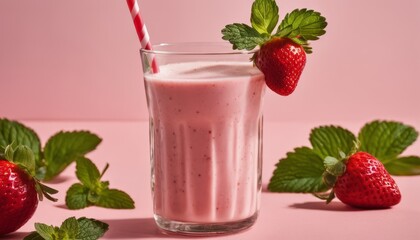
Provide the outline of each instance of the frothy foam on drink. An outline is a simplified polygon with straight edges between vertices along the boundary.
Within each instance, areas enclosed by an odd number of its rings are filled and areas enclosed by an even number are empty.
[[[183,63],[176,63],[164,65],[160,65],[160,72],[152,75],[154,79],[158,80],[171,79],[181,79],[185,80],[192,79],[197,80],[222,79],[240,77],[249,76],[253,76],[263,74],[250,62],[185,62]],[[145,76],[151,77],[151,75],[147,75]]]

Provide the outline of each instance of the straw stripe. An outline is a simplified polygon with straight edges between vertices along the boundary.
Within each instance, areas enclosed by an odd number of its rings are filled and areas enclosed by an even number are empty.
[[[138,13],[139,15],[139,7],[136,1],[131,1],[134,2],[134,5],[129,8],[133,9],[131,10],[131,14],[133,19],[137,16]]]
[[[141,18],[138,4],[136,0],[126,0],[127,2],[128,7],[131,12],[131,14],[135,27],[138,36],[141,44],[141,47],[147,50],[152,50],[152,46],[150,42],[150,38],[145,24],[144,23]],[[158,66],[154,57],[151,59],[152,63],[152,72],[156,73],[159,71]]]
[[[148,34],[147,29],[145,25],[143,25],[142,32],[143,38],[141,40],[141,44],[143,47],[144,45],[146,49],[149,49],[150,47],[149,45],[149,48],[146,48],[150,42],[150,39]]]
[[[145,25],[141,18],[138,4],[136,0],[127,0],[127,3],[131,11],[132,18],[135,25],[138,36],[142,47],[147,49],[151,50],[145,47],[149,44],[150,39]]]

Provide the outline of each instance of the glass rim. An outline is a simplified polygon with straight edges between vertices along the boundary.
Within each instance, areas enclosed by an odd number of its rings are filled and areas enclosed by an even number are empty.
[[[143,48],[140,49],[140,53],[160,55],[245,55],[254,54],[258,49],[250,50],[241,50],[233,49],[231,44],[227,42],[172,42],[168,43],[163,43],[152,46],[152,50],[148,50]],[[178,51],[168,50],[160,50],[157,48],[166,47],[172,47],[181,46],[188,47],[195,46],[203,46],[214,47],[218,46],[223,47],[221,46],[226,46],[226,50],[220,51],[222,50],[214,51],[198,51],[188,50],[190,51],[182,50]]]

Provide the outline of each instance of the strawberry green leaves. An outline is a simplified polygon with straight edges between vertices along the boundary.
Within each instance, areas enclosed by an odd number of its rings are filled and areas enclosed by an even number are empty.
[[[313,10],[303,9],[296,9],[287,14],[280,24],[275,35],[273,36],[282,37],[287,37],[291,39],[297,43],[302,45],[306,53],[311,53],[312,51],[311,47],[306,43],[310,40],[318,40],[320,35],[321,36],[326,33],[325,28],[327,25],[326,19],[320,13]]]
[[[327,25],[326,19],[320,13],[313,10],[303,9],[296,9],[290,13],[287,14],[278,27],[276,33],[272,36],[272,32],[277,25],[279,20],[279,9],[275,0],[255,0],[251,9],[251,26],[244,24],[237,23],[226,25],[222,31],[223,37],[221,38],[228,41],[233,45],[233,49],[243,50],[241,49],[251,50],[258,46],[262,45],[273,38],[289,38],[303,47],[306,53],[313,53],[308,41],[317,40],[322,35],[326,33],[325,29]]]
[[[128,194],[120,190],[114,189],[109,189],[109,181],[101,181],[102,177],[108,168],[108,164],[100,174],[96,166],[88,159],[82,157],[76,160],[76,173],[77,177],[80,181],[80,183],[76,183],[71,186],[67,192],[66,197],[66,204],[69,209],[80,209],[92,206],[117,209],[134,209],[134,201]]]
[[[35,157],[33,152],[28,146],[24,145],[19,145],[15,148],[14,148],[12,143],[12,145],[8,145],[5,149],[5,153],[6,159],[16,164],[20,167],[26,170],[31,176],[35,176]]]
[[[35,161],[39,161],[41,157],[41,147],[40,140],[37,134],[31,129],[20,123],[15,121],[11,121],[3,118],[4,119],[0,119],[0,155],[4,154],[5,147],[8,145],[13,144],[13,146],[22,145],[28,146],[32,151],[34,155]]]
[[[252,27],[246,24],[236,23],[225,26],[225,27],[222,31],[223,36],[222,39],[227,40],[233,45],[233,49],[244,50],[242,49],[251,50],[269,40],[270,35],[273,30],[277,24],[279,18],[278,11],[278,6],[274,0],[257,0],[252,4],[251,23]]]
[[[26,240],[53,240],[57,239],[64,240],[80,239],[87,240],[94,240],[98,239],[103,236],[108,229],[109,225],[103,222],[93,219],[82,217],[78,219],[72,217],[65,220],[60,227],[53,226],[40,223],[35,223],[35,227],[36,231],[30,234],[23,239]]]
[[[305,147],[297,148],[292,152],[287,153],[287,157],[279,161],[268,186],[268,190],[275,192],[322,192],[327,190],[327,187],[323,181],[322,175],[325,170],[324,168],[323,159],[315,153],[312,149]]]
[[[28,146],[24,145],[19,145],[15,147],[11,144],[5,147],[5,158],[9,161],[17,165],[21,169],[25,171],[30,177],[34,179],[35,188],[38,194],[38,199],[42,202],[44,195],[48,200],[56,202],[58,200],[50,195],[58,193],[58,191],[47,186],[41,183],[35,176],[35,157],[33,152]]]
[[[226,26],[222,31],[223,37],[224,40],[228,40],[233,45],[233,49],[244,50],[242,49],[251,50],[255,48],[255,47],[264,43],[267,39],[258,33],[258,31],[245,24],[234,23],[236,24],[231,24]]]
[[[312,130],[310,136],[310,141],[312,145],[313,149],[305,147],[298,148],[293,152],[289,152],[286,158],[279,161],[270,181],[269,190],[277,192],[309,192],[314,193],[327,191],[331,186],[329,179],[338,171],[343,171],[343,166],[339,164],[337,159],[347,155],[352,151],[356,138],[353,133],[343,128],[335,126],[321,126]]]
[[[385,164],[390,161],[396,158],[409,146],[417,139],[418,133],[413,127],[402,124],[397,122],[387,121],[375,121],[365,125],[361,130],[359,134],[359,138],[361,143],[360,150],[368,152],[373,155]]]
[[[276,36],[293,38],[297,37],[301,37],[307,40],[318,40],[320,35],[321,36],[327,32],[324,30],[327,25],[326,19],[320,13],[313,10],[303,9],[296,9],[287,14],[280,24],[277,30]]]
[[[388,172],[392,175],[420,175],[420,157],[416,156],[400,157],[404,150],[416,141],[419,133],[412,127],[398,122],[388,121],[374,121],[364,126],[361,130],[358,137],[359,137],[361,145],[359,149],[370,153],[383,163]]]
[[[400,157],[392,161],[386,162],[385,166],[388,172],[392,175],[408,176],[413,175],[420,175],[420,157],[418,156],[408,156],[404,157]]]
[[[64,132],[63,131],[56,134],[49,139],[46,144],[44,149],[45,165],[45,174],[44,179],[49,180],[53,178],[63,171],[66,167],[78,158],[83,156],[89,152],[94,150],[102,140],[96,135],[86,131],[82,131]]]
[[[51,180],[62,172],[65,168],[79,157],[81,157],[95,149],[102,140],[95,134],[85,131],[78,131],[68,132],[62,131],[49,138],[43,150],[38,136],[33,130],[16,121],[11,121],[7,119],[0,119],[0,157],[6,158],[6,146],[10,145],[13,149],[19,145],[26,146],[32,151],[35,162],[35,170],[36,177],[40,180]]]
[[[322,126],[312,130],[309,138],[315,152],[323,159],[328,156],[338,158],[342,157],[341,156],[340,152],[347,154],[353,149],[356,138],[353,133],[343,128],[336,126]]]
[[[279,13],[278,15],[279,8],[274,0],[257,0],[252,4],[251,15],[251,24],[253,28],[261,34],[271,34],[271,33],[277,24],[279,19]]]
[[[305,147],[297,148],[292,152],[287,153],[286,158],[282,159],[276,164],[276,168],[268,186],[269,190],[275,192],[308,192],[315,193],[320,196],[323,195],[328,196],[329,194],[317,194],[331,188],[334,184],[337,176],[340,176],[345,170],[345,166],[340,159],[345,159],[356,151],[364,151],[370,153],[383,163],[387,171],[393,175],[420,175],[420,157],[416,156],[399,157],[400,154],[417,139],[418,133],[413,127],[398,122],[388,121],[374,121],[365,125],[361,130],[357,137],[350,131],[338,126],[323,126],[315,128],[311,131],[310,138],[312,148]],[[360,141],[360,148],[358,144]]]

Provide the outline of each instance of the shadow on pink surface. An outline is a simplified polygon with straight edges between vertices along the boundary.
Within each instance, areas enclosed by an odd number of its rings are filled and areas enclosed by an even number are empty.
[[[51,185],[64,183],[65,182],[73,178],[70,178],[72,177],[60,175],[51,180],[46,182],[46,183]]]
[[[365,211],[381,211],[386,210],[391,208],[377,209],[366,209],[354,208],[345,204],[341,202],[335,201],[331,202],[328,204],[322,201],[312,201],[314,202],[295,203],[291,205],[288,206],[291,208],[300,209],[315,210],[336,211],[346,212]]]
[[[190,238],[186,236],[169,235],[162,233],[157,226],[153,218],[132,218],[130,219],[102,219],[101,221],[105,222],[109,224],[109,228],[108,232],[104,235],[103,239],[126,239],[149,238],[157,238],[155,237],[164,238],[168,238],[172,239],[177,238]]]
[[[301,209],[314,210],[337,211],[347,212],[362,211],[362,209],[353,208],[344,204],[340,202],[331,202],[327,204],[323,201],[312,201],[314,202],[295,203],[291,205],[288,206],[291,208]]]
[[[21,239],[22,239],[31,233],[32,232],[13,232],[15,233],[8,234],[4,236],[0,236],[0,239],[8,240]]]
[[[318,201],[312,201],[308,202],[296,203],[289,205],[289,208],[297,209],[318,210],[328,211],[345,212],[363,211],[365,209],[360,209],[351,207],[341,202],[337,201],[333,201],[328,204],[327,205],[325,201],[320,200]],[[265,194],[281,194],[283,193],[272,192],[268,190],[268,185],[269,184],[266,183],[262,184],[262,193]],[[385,209],[370,209],[370,211],[375,210],[377,211],[382,210],[387,210]]]
[[[69,210],[66,204],[56,204],[55,207],[63,209]]]

